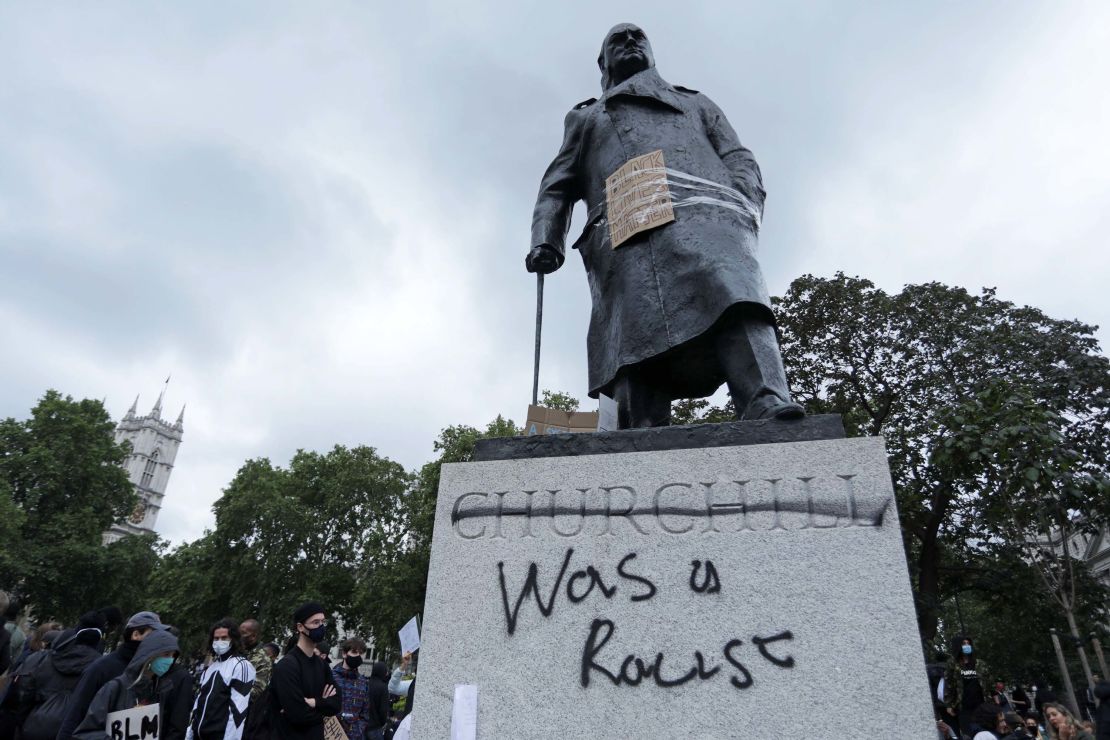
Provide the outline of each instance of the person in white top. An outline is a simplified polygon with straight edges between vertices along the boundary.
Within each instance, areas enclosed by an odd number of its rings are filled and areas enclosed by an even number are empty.
[[[246,718],[250,695],[255,679],[255,667],[243,656],[238,625],[234,620],[224,619],[214,624],[210,631],[210,649],[214,659],[206,668],[201,678],[201,686],[195,701],[189,726],[185,740],[241,740]]]

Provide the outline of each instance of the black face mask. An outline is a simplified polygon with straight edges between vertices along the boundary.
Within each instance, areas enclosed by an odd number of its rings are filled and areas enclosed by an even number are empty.
[[[345,659],[346,665],[352,670],[357,670],[362,663],[364,659],[360,656],[347,656]]]
[[[322,641],[326,635],[326,625],[319,625],[321,626],[309,629],[305,633],[309,640],[314,643],[318,643]]]

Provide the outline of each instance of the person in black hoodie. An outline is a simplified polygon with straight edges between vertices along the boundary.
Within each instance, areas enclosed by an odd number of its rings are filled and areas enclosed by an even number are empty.
[[[342,705],[340,692],[326,663],[315,656],[314,647],[323,640],[326,632],[326,618],[323,606],[315,602],[306,602],[294,612],[294,629],[298,637],[296,645],[273,667],[270,686],[271,693],[270,712],[272,736],[278,740],[324,740],[324,718],[338,714]]]
[[[124,630],[124,641],[111,653],[100,658],[87,667],[72,695],[69,708],[56,736],[56,740],[72,740],[74,731],[84,718],[95,695],[106,683],[122,674],[133,658],[141,642],[153,632],[166,630],[166,626],[162,624],[157,614],[147,611],[134,614],[128,621]]]
[[[159,706],[159,725],[158,740],[184,740],[187,731],[192,700],[192,683],[188,672],[178,665],[179,649],[177,638],[167,630],[155,630],[143,640],[123,673],[107,682],[95,695],[87,713],[72,735],[77,740],[111,740],[105,729],[107,717],[110,713],[157,702]]]
[[[102,637],[101,628],[86,626],[76,630],[66,630],[56,640],[53,649],[44,652],[44,656],[29,674],[19,682],[20,702],[27,714],[22,724],[21,735],[22,740],[54,740],[65,717],[74,691],[85,668],[101,656],[97,649]]]
[[[1096,740],[1110,740],[1110,681],[1100,681],[1095,684],[1094,691],[1094,695],[1099,701],[1099,706],[1096,715],[1096,727],[1097,729]]]
[[[11,649],[11,632],[8,631],[5,626],[7,622],[6,612],[10,602],[8,594],[0,590],[0,675],[3,675],[9,668],[12,662]]]
[[[369,716],[366,735],[366,740],[384,740],[386,727],[389,721],[390,698],[388,690],[388,682],[390,674],[386,663],[377,660],[372,666],[369,678],[368,703],[369,707]]]

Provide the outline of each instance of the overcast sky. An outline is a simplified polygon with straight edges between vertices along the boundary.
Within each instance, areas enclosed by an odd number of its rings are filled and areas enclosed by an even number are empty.
[[[600,92],[596,56],[608,27],[629,20],[646,29],[665,80],[703,91],[718,103],[760,163],[769,195],[760,246],[765,277],[775,295],[801,274],[858,273],[895,292],[905,283],[936,280],[966,287],[997,286],[1000,296],[1063,317],[1110,326],[1108,235],[1110,223],[1110,2],[1025,2],[618,2],[394,3],[362,2],[3,3],[0,15],[0,416],[24,417],[48,387],[77,397],[104,398],[117,419],[140,392],[140,411],[148,411],[169,372],[165,414],[172,419],[187,402],[184,438],[157,529],[174,543],[197,537],[214,522],[209,507],[245,459],[263,456],[284,465],[296,449],[368,444],[411,469],[431,459],[433,439],[450,424],[482,425],[500,412],[522,422],[531,391],[535,280],[522,270],[537,182],[560,143],[565,111]],[[581,263],[574,255],[548,282],[541,386],[585,396],[589,295]]]

